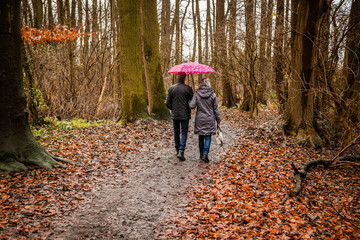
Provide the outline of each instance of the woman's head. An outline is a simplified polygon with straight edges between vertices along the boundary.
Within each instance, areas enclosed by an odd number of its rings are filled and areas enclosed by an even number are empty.
[[[201,85],[199,86],[204,86],[211,87],[211,83],[209,78],[202,78],[199,83]]]

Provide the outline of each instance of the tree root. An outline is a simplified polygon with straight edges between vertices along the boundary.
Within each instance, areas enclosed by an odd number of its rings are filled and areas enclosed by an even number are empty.
[[[289,190],[287,194],[283,197],[282,204],[286,202],[289,197],[293,197],[299,195],[302,189],[303,180],[312,167],[319,165],[322,165],[327,168],[331,167],[332,168],[343,166],[360,166],[360,156],[346,156],[338,158],[337,159],[336,161],[320,159],[316,160],[309,161],[303,164],[301,168],[299,170],[292,162],[291,165],[294,171],[294,175],[296,180],[296,187],[294,191]]]
[[[73,163],[76,165],[81,165],[77,163],[70,160],[61,158],[53,155],[47,152],[36,144],[30,143],[21,151],[14,153],[9,152],[5,153],[0,151],[0,172],[6,174],[10,172],[26,171],[28,166],[38,166],[44,168],[48,170],[52,170],[55,165],[62,168],[67,168],[67,166],[62,163]]]
[[[319,160],[312,160],[304,163],[299,170],[292,162],[291,165],[294,171],[294,175],[296,180],[296,186],[295,191],[289,190],[282,200],[282,205],[286,202],[288,198],[296,196],[301,192],[302,188],[303,180],[312,167],[319,165],[322,165],[327,168],[332,167],[333,168],[343,166],[355,166],[360,167],[360,156],[348,156],[338,157],[343,153],[350,147],[356,143],[360,136],[354,138],[352,142],[335,155],[331,160],[317,159]]]
[[[297,169],[297,168],[292,162],[291,165],[294,171],[294,175],[296,180],[296,186],[295,191],[288,191],[288,192],[285,196],[282,201],[282,204],[284,204],[289,197],[293,197],[298,195],[301,191],[302,190],[302,186],[303,180],[312,167],[319,165],[322,165],[328,168],[331,163],[331,161],[322,159],[317,159],[319,160],[314,160],[306,162],[300,169]]]

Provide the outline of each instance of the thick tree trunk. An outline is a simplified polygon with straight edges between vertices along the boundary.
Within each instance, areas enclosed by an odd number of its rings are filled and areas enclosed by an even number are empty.
[[[165,104],[166,92],[164,85],[162,74],[160,58],[159,43],[159,29],[157,13],[157,9],[156,0],[141,0],[142,20],[142,33],[143,49],[144,57],[145,73],[147,84],[149,104],[149,111],[150,115],[156,119],[167,119],[170,117],[170,113]]]
[[[54,157],[44,151],[37,143],[32,134],[28,121],[28,113],[26,107],[26,101],[23,86],[21,64],[21,49],[20,26],[20,0],[8,0],[0,2],[0,54],[2,57],[0,60],[0,80],[1,84],[0,93],[0,171],[4,172],[26,170],[26,165],[36,165],[50,169],[55,165],[63,165],[54,160]]]
[[[121,92],[121,112],[120,119],[125,122],[130,122],[134,121],[138,118],[145,117],[147,116],[147,109],[144,96],[141,61],[141,51],[140,28],[140,2],[138,1],[133,2],[126,0],[120,0],[119,5],[119,22],[120,36],[119,40],[120,46],[120,69]]]
[[[314,58],[317,55],[313,52],[317,50],[314,45],[316,41],[315,37],[318,36],[318,25],[319,21],[327,7],[325,0],[312,1],[310,0],[299,1],[298,6],[292,6],[297,9],[297,20],[291,22],[296,24],[293,28],[293,39],[291,51],[291,65],[292,71],[290,79],[289,94],[289,100],[286,108],[288,120],[286,128],[287,132],[297,134],[297,138],[299,143],[312,146],[317,147],[322,145],[322,141],[317,132],[316,131],[316,124],[314,116],[314,99],[315,79],[313,70]]]

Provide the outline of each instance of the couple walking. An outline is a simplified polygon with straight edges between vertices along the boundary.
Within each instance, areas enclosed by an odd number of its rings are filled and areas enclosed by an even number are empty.
[[[186,145],[189,122],[191,115],[191,109],[197,108],[194,131],[195,134],[199,135],[199,144],[200,158],[208,164],[209,160],[208,156],[211,143],[211,136],[216,134],[216,127],[220,125],[220,116],[217,99],[215,94],[211,88],[210,80],[207,78],[200,79],[199,88],[194,94],[191,87],[185,84],[186,73],[178,73],[177,82],[169,88],[166,100],[166,106],[171,110],[173,122],[175,146],[178,158],[182,161],[185,161],[184,153]],[[217,126],[215,123],[216,120]]]

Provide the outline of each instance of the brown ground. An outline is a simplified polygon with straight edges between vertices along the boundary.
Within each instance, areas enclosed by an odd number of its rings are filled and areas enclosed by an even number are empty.
[[[126,168],[125,173],[114,174],[106,179],[105,183],[95,191],[95,197],[88,201],[85,200],[79,208],[68,216],[60,216],[52,221],[53,228],[47,239],[157,239],[158,234],[169,227],[166,222],[176,215],[185,213],[185,206],[188,202],[186,195],[187,189],[193,185],[195,181],[201,181],[201,177],[195,178],[205,170],[212,167],[211,161],[209,165],[200,161],[197,144],[197,137],[193,133],[193,123],[191,123],[185,155],[186,161],[181,163],[175,155],[173,146],[171,125],[168,123],[167,131],[163,138],[147,138],[139,152],[128,154],[125,160]],[[210,152],[210,160],[214,161],[230,147],[237,134],[233,130],[231,134],[228,125],[223,125],[223,131],[225,135],[225,143],[223,147],[218,146],[213,136]]]

